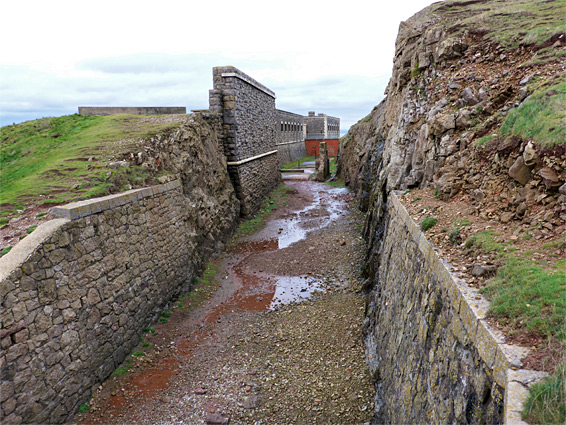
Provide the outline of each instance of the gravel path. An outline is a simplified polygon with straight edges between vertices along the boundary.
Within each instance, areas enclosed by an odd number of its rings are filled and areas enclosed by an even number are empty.
[[[361,334],[364,305],[359,268],[363,254],[363,243],[358,233],[363,217],[348,208],[349,195],[343,190],[308,182],[289,182],[294,190],[285,207],[277,209],[260,232],[231,246],[216,276],[219,289],[205,306],[188,317],[171,318],[169,325],[171,342],[163,342],[154,353],[138,364],[138,372],[111,380],[93,401],[89,413],[79,418],[82,423],[137,424],[370,424],[374,393],[365,362]],[[149,394],[144,392],[140,373],[145,370],[146,381],[158,380],[162,374],[171,375],[159,391]],[[295,237],[293,232],[301,235],[308,230],[306,237],[280,249]]]

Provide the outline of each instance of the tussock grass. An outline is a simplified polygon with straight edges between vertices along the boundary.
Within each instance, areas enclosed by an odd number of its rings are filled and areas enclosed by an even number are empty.
[[[553,374],[532,385],[529,391],[529,394],[525,402],[522,417],[532,424],[552,424],[561,425],[566,423],[566,389],[565,385],[566,379],[566,358],[557,368]]]

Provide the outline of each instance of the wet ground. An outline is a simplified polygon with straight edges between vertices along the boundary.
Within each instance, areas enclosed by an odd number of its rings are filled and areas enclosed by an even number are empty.
[[[145,345],[154,344],[144,355],[134,356],[124,366],[130,370],[122,376],[111,378],[99,388],[87,414],[76,417],[83,424],[202,424],[225,423],[236,424],[369,423],[373,394],[365,363],[361,341],[361,322],[363,314],[363,297],[359,292],[360,285],[359,266],[364,251],[359,232],[361,219],[348,203],[351,197],[347,190],[313,182],[288,181],[290,195],[285,205],[277,208],[259,232],[230,244],[227,251],[215,264],[217,270],[211,287],[197,289],[208,294],[199,307],[188,312],[180,310],[172,315],[166,324],[155,326],[155,332],[148,332]]]

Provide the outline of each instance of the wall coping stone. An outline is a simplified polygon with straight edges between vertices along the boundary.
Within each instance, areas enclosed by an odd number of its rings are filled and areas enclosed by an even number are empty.
[[[8,277],[15,269],[23,265],[33,253],[38,246],[54,234],[54,232],[71,220],[59,217],[59,219],[50,220],[40,225],[30,234],[20,241],[6,254],[0,258],[0,281],[2,281]]]
[[[520,369],[521,365],[520,361],[530,351],[526,348],[505,344],[505,338],[502,332],[490,326],[485,319],[490,303],[474,289],[468,287],[466,282],[454,275],[450,270],[450,264],[436,252],[433,245],[428,241],[397,196],[401,191],[389,192],[388,200],[395,211],[397,217],[403,221],[421,251],[444,286],[453,302],[458,305],[457,313],[470,338],[471,343],[477,348],[480,356],[493,371],[493,377],[497,384],[505,389],[504,412],[504,425],[528,425],[520,418],[523,404],[528,394],[528,386],[534,382],[548,375],[544,372]]]
[[[62,218],[70,220],[74,220],[115,208],[149,197],[156,195],[181,187],[181,180],[175,180],[168,183],[139,189],[130,190],[122,193],[114,194],[103,197],[74,202],[63,206],[59,206],[55,207],[50,210],[50,215],[56,218]]]
[[[234,77],[239,79],[253,86],[259,90],[276,99],[276,96],[274,92],[252,78],[240,71],[235,68],[233,69],[239,72],[225,72],[220,75],[225,78],[228,77]]]
[[[304,141],[302,140],[295,140],[297,141],[292,141],[276,143],[276,146],[279,146],[291,144],[304,143]]]
[[[256,160],[269,155],[275,154],[279,151],[275,150],[274,150],[264,153],[248,158],[238,161],[231,161],[227,162],[228,167],[229,166],[236,166],[244,164],[251,161]]]

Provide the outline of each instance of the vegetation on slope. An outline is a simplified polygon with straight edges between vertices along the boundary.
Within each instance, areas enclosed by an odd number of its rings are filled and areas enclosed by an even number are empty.
[[[458,20],[448,32],[457,32],[472,28],[474,32],[484,34],[488,40],[510,50],[526,45],[541,47],[546,45],[549,41],[564,33],[564,16],[566,16],[566,3],[562,0],[555,1],[539,0],[489,1],[472,1],[448,0],[439,4],[437,10],[442,13],[444,19],[454,18]],[[461,15],[465,11],[465,16]]]
[[[48,207],[73,201],[95,197],[155,183],[156,173],[130,162],[118,161],[136,150],[136,143],[142,139],[169,132],[178,126],[178,122],[162,122],[155,117],[146,117],[122,115],[104,117],[72,115],[54,118],[44,118],[0,128],[0,228],[9,235],[3,235],[0,248],[7,248],[6,239],[13,245],[14,241],[27,235],[26,229],[44,218]]]
[[[46,118],[0,128],[0,153],[1,183],[0,204],[4,205],[3,214],[15,212],[31,202],[45,203],[66,202],[79,198],[84,199],[122,190],[129,185],[133,186],[145,183],[150,177],[148,171],[134,165],[110,169],[108,164],[131,147],[130,139],[149,137],[175,127],[177,124],[164,124],[140,123],[139,117],[123,115],[104,117],[87,117],[76,115],[53,118]]]
[[[564,112],[566,109],[566,83],[562,82],[542,89],[537,91],[523,102],[518,108],[511,110],[501,128],[500,132],[506,136],[510,135],[517,136],[525,140],[531,139],[536,144],[543,147],[551,147],[566,144],[566,128]]]

